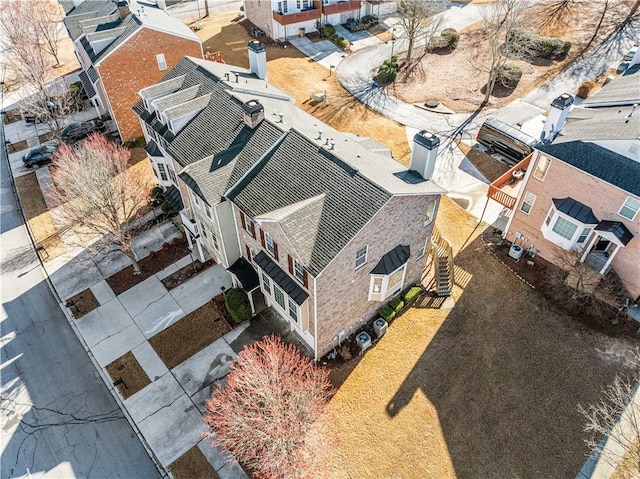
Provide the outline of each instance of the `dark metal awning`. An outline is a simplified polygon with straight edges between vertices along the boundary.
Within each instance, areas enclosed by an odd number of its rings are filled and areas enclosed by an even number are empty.
[[[634,236],[623,223],[615,221],[601,221],[594,229],[602,236],[617,243],[619,242],[622,246],[626,246]],[[619,241],[616,241],[605,233],[609,233]]]
[[[235,276],[241,284],[244,290],[248,292],[251,291],[259,286],[258,274],[251,264],[242,257],[240,257],[237,261],[232,264],[227,270]]]
[[[303,288],[283,270],[263,251],[262,251],[254,257],[255,263],[298,305],[302,305],[309,295],[305,292]]]
[[[552,199],[554,205],[557,210],[575,219],[583,224],[598,224],[599,220],[595,216],[591,208],[572,198],[568,197],[563,199]]]
[[[167,202],[171,205],[174,210],[178,212],[182,210],[184,206],[181,195],[179,189],[173,185],[169,187],[164,191],[164,197]]]
[[[145,151],[147,152],[149,156],[162,158],[164,156],[163,155],[158,146],[154,140],[150,140],[145,147]]]
[[[86,72],[82,71],[79,75],[80,80],[83,86],[85,92],[88,98],[91,99],[97,95],[96,91]]]
[[[399,245],[384,255],[382,257],[378,263],[370,273],[371,274],[388,275],[395,271],[407,262],[410,256],[410,247],[408,246]]]

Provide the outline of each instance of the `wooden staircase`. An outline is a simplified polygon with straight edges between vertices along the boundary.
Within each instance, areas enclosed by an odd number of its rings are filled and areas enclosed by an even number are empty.
[[[434,269],[435,283],[435,291],[437,296],[450,296],[452,292],[454,281],[454,276],[453,253],[451,245],[448,240],[442,237],[439,231],[434,227],[432,232],[429,251],[432,259],[432,264]]]

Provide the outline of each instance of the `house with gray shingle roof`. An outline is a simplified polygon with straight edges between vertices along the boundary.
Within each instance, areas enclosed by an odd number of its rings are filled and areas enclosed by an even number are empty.
[[[374,140],[336,131],[299,108],[289,96],[259,77],[260,67],[250,61],[257,71],[186,57],[159,82],[140,91],[140,100],[134,107],[144,129],[149,155],[156,173],[175,209],[179,210],[189,244],[202,260],[211,258],[228,268],[236,286],[246,290],[253,308],[270,307],[318,358],[329,352],[402,291],[421,280],[433,224],[443,189],[431,181],[428,166],[409,169],[394,159],[389,150]],[[172,113],[178,109],[185,115],[182,121]],[[254,54],[265,51],[253,45]],[[189,105],[198,99],[197,110]]]
[[[126,141],[143,136],[138,119],[131,109],[138,99],[137,93],[140,89],[158,82],[185,54],[202,57],[202,40],[181,21],[170,16],[153,2],[142,0],[76,0],[62,2],[65,12],[64,23],[74,44],[76,55],[83,69],[80,78],[88,97],[100,115],[108,115],[114,120],[122,139]]]
[[[576,260],[590,267],[601,278],[613,270],[619,276],[632,299],[637,301],[640,294],[640,112],[635,104],[638,100],[638,79],[628,75],[613,80],[582,105],[563,113],[551,111],[548,118],[560,121],[549,130],[555,132],[550,141],[539,144],[531,155],[513,168],[513,172],[527,170],[513,192],[515,176],[507,175],[491,184],[489,196],[509,208],[510,219],[504,232],[504,237],[560,266],[573,254]],[[508,194],[501,190],[505,184],[512,190]]]

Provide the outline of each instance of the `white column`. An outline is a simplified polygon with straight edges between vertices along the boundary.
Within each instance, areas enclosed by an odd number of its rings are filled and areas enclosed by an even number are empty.
[[[604,275],[607,269],[611,263],[613,259],[614,258],[621,247],[622,246],[617,245],[615,250],[614,251],[609,257],[603,268],[599,271],[599,274]]]
[[[248,298],[250,303],[252,314],[253,317],[256,314],[254,305],[252,291],[251,292],[247,292]]]
[[[202,250],[201,242],[198,240],[196,240],[197,249],[198,249],[199,258],[200,262],[201,262],[205,263],[204,254]]]
[[[188,247],[191,251],[193,248],[193,244],[192,240],[191,235],[186,227],[185,228],[185,232],[188,243]]]
[[[580,259],[580,262],[583,263],[586,259],[587,256],[594,246],[596,242],[599,237],[599,235],[594,232],[593,233],[593,237],[586,248],[585,248],[583,253]]]

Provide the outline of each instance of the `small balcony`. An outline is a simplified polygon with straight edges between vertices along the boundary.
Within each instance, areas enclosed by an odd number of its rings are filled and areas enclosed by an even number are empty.
[[[518,194],[527,169],[531,160],[531,155],[529,155],[489,185],[487,196],[511,210],[515,208]]]
[[[351,0],[349,1],[340,1],[336,3],[328,5],[322,5],[322,13],[325,15],[330,15],[352,11],[358,11],[361,7],[361,0]]]
[[[193,213],[190,208],[185,208],[180,211],[180,215],[183,225],[191,234],[195,238],[197,238],[199,234],[197,224],[193,216]]]
[[[304,11],[286,14],[280,13],[273,10],[273,19],[278,23],[283,26],[295,24],[315,20],[319,20],[321,17],[322,11],[314,6],[314,7]]]

